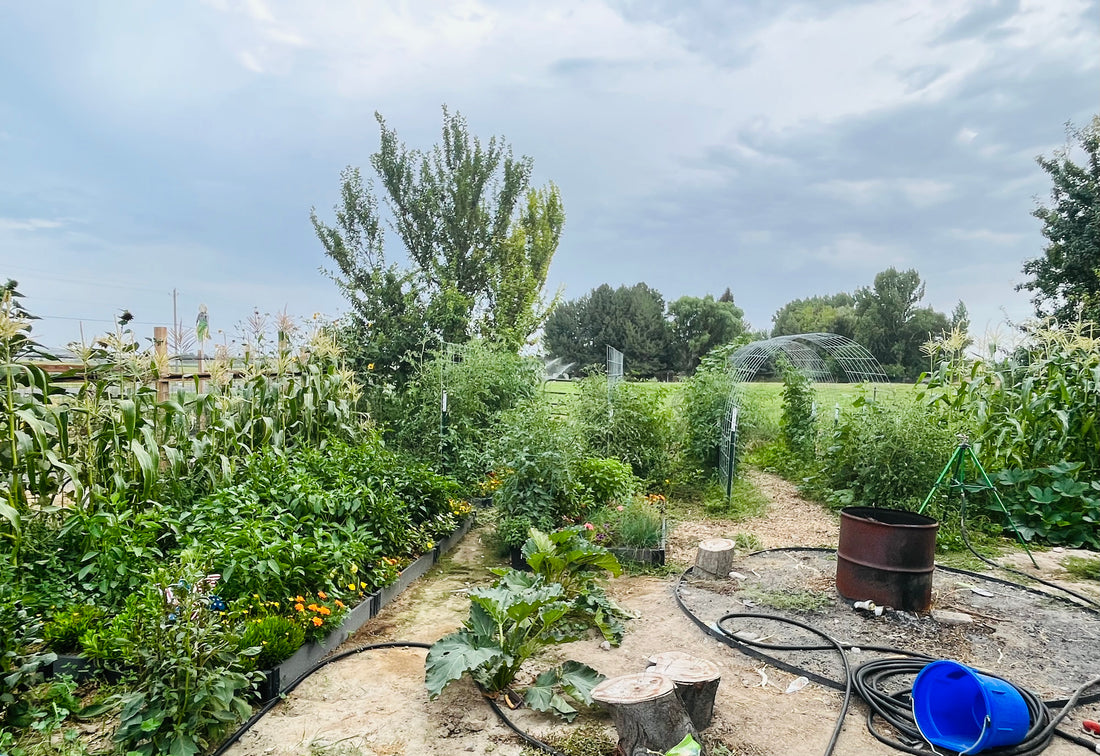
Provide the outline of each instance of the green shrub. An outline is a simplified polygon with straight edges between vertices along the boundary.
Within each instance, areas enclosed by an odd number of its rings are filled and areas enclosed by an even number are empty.
[[[42,635],[44,641],[53,651],[71,653],[80,651],[79,638],[86,632],[102,623],[105,617],[104,611],[95,605],[87,604],[78,604],[54,613],[44,625]]]
[[[598,458],[588,457],[575,461],[574,478],[580,498],[588,504],[597,506],[630,501],[638,486],[638,482],[634,475],[631,466],[614,458]]]
[[[0,724],[20,714],[25,702],[25,691],[40,679],[39,669],[54,659],[54,654],[44,654],[35,650],[41,643],[40,632],[43,625],[26,610],[8,582],[15,577],[0,565],[0,603]]]
[[[786,360],[781,360],[781,367],[783,379],[782,402],[783,409],[780,424],[781,436],[788,450],[801,460],[811,459],[814,455],[816,438],[816,429],[814,419],[814,394],[809,377]]]
[[[209,583],[204,572],[185,567],[173,571],[159,570],[136,596],[133,605],[140,621],[114,627],[114,642],[122,658],[131,663],[137,675],[137,688],[124,697],[119,724],[114,737],[123,749],[149,755],[167,753],[196,754],[208,749],[252,711],[244,695],[253,680],[239,670],[237,641],[223,613],[213,609]]]
[[[499,433],[491,451],[492,467],[501,471],[501,484],[494,494],[494,502],[501,517],[498,527],[501,540],[508,546],[516,547],[526,541],[528,529],[553,530],[576,518],[582,509],[573,475],[577,445],[569,426],[554,416],[545,400],[537,398],[503,414]]]
[[[850,408],[842,412],[832,431],[824,436],[824,451],[819,474],[812,484],[825,487],[825,499],[835,506],[873,506],[915,510],[925,499],[957,444],[955,429],[928,413],[923,406],[914,401],[901,400],[895,404],[872,403],[859,396]]]
[[[501,414],[531,399],[538,393],[542,368],[537,360],[500,350],[484,342],[474,340],[455,352],[437,354],[424,364],[402,394],[402,416],[394,422],[394,433],[399,446],[439,465],[441,469],[465,483],[471,483],[481,478],[491,466],[486,463],[485,451]],[[444,389],[447,394],[447,414],[444,422],[441,412],[441,393]]]
[[[665,481],[671,477],[673,448],[672,416],[666,401],[666,389],[652,384],[619,383],[609,395],[606,378],[597,375],[582,380],[572,408],[572,416],[588,455],[615,458],[631,466],[635,474],[651,487],[667,488]]]
[[[271,669],[294,654],[303,645],[305,638],[305,630],[286,617],[271,615],[248,622],[240,638],[239,647],[242,650],[259,647],[259,653],[248,661],[247,667],[262,670]]]

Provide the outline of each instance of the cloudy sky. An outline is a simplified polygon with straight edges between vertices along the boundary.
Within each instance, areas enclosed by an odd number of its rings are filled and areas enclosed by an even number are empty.
[[[443,103],[464,114],[477,135],[501,135],[535,162],[535,183],[557,182],[568,212],[565,233],[551,270],[552,286],[575,298],[601,283],[649,283],[669,298],[731,290],[754,327],[769,327],[774,311],[792,298],[854,290],[886,267],[917,268],[928,284],[926,301],[944,312],[964,299],[978,331],[1029,315],[1028,297],[1014,292],[1024,260],[1042,253],[1039,224],[1029,213],[1050,189],[1034,158],[1064,145],[1066,121],[1084,124],[1100,107],[1100,2],[1083,0],[664,0],[420,1],[408,2],[236,0],[160,1],[5,3],[0,29],[0,276],[18,279],[31,310],[44,316],[35,333],[50,346],[108,328],[114,314],[129,307],[143,335],[171,322],[173,288],[186,323],[205,302],[214,328],[230,332],[252,310],[335,315],[345,307],[334,286],[317,271],[326,263],[307,216],[312,205],[331,218],[341,167],[366,165],[379,140],[373,112],[380,111],[408,145],[427,149],[437,140]]]

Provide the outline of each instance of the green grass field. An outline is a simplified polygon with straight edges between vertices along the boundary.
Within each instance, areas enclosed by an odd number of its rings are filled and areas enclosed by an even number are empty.
[[[830,412],[839,404],[842,409],[850,404],[862,393],[874,401],[892,402],[914,393],[915,385],[907,383],[873,383],[863,384],[841,383],[817,383],[813,385],[819,414]],[[782,382],[753,382],[746,385],[746,396],[757,403],[763,415],[777,424],[782,412]],[[545,393],[556,404],[566,405],[579,389],[577,381],[548,381],[542,385]],[[657,390],[663,387],[668,391],[669,402],[675,402],[679,395],[681,383],[661,383],[653,381],[642,381],[632,384]]]

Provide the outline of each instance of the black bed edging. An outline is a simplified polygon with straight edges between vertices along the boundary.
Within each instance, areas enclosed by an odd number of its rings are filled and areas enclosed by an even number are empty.
[[[382,608],[394,600],[417,579],[426,573],[468,533],[476,518],[472,514],[452,533],[444,538],[433,548],[403,569],[395,582],[370,594],[348,612],[340,626],[327,635],[323,641],[303,645],[289,658],[273,669],[264,671],[265,678],[259,685],[257,696],[260,702],[266,702],[286,691],[304,674],[335,649],[368,621],[378,615]],[[91,660],[75,655],[61,655],[45,669],[46,676],[68,675],[79,681],[94,676],[99,668]]]
[[[662,528],[659,548],[644,548],[640,549],[625,547],[612,547],[608,549],[620,562],[629,561],[646,565],[662,566],[665,564],[667,544],[667,522],[662,518]]]

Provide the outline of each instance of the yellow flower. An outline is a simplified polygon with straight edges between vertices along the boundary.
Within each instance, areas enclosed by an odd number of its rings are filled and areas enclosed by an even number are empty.
[[[350,572],[355,575],[358,571],[358,568],[356,564],[352,564],[350,568]]]
[[[364,590],[368,588],[368,584],[365,582],[361,582],[360,585],[361,589],[365,589]]]
[[[373,370],[374,368],[374,363],[372,362],[373,363],[369,363],[367,367],[368,370]]]
[[[348,583],[347,586],[349,590],[353,590],[353,592],[356,588],[356,584],[354,583]]]

